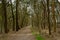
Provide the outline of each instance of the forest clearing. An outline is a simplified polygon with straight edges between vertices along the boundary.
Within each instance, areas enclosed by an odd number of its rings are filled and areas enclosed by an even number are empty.
[[[60,0],[0,0],[0,40],[60,40]]]

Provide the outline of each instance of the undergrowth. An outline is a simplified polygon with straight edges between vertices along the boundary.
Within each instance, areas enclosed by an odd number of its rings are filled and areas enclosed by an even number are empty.
[[[38,34],[35,32],[34,31],[31,27],[32,33],[34,36],[35,34],[36,40],[46,40],[41,36],[39,35],[41,34]]]

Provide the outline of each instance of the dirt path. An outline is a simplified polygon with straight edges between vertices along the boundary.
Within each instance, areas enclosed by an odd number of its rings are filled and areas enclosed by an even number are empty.
[[[1,39],[6,40],[35,40],[35,37],[33,36],[29,26],[27,27],[25,27],[18,31],[19,32],[13,33],[8,33],[8,36],[7,34],[2,36],[2,38],[0,38],[0,40],[3,40]]]

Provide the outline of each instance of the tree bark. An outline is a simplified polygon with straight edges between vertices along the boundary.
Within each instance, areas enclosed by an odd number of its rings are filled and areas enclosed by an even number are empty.
[[[5,33],[8,33],[7,22],[7,17],[6,6],[6,0],[2,0],[2,5],[4,17],[4,29]]]
[[[20,29],[18,23],[18,4],[19,4],[18,0],[16,0],[16,31],[18,31]]]
[[[48,25],[49,31],[49,35],[51,35],[51,30],[50,21],[50,17],[49,13],[50,15],[49,4],[49,0],[47,0],[47,8],[48,20]]]

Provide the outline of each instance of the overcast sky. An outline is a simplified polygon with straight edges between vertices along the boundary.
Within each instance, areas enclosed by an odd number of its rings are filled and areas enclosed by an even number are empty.
[[[14,2],[14,0],[11,1]]]
[[[60,0],[58,0],[59,1],[60,3]]]
[[[14,2],[14,0],[11,1]],[[60,0],[58,0],[59,1],[60,3]]]

